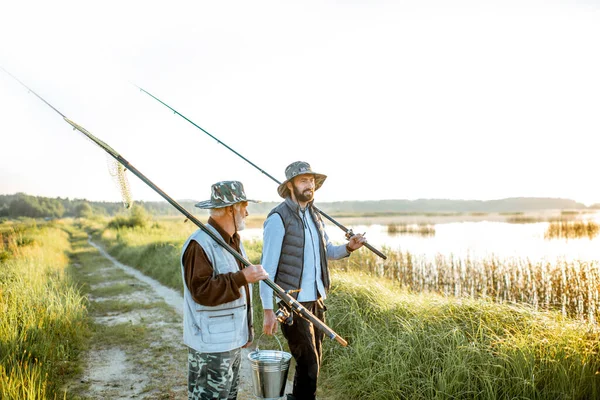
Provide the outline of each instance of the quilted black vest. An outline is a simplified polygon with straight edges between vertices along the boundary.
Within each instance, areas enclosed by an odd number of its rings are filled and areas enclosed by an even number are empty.
[[[295,203],[288,197],[271,211],[268,215],[279,214],[284,224],[285,232],[279,262],[274,282],[285,290],[295,290],[300,288],[304,262],[303,258],[305,241],[303,223],[299,215],[299,205]],[[330,280],[327,262],[326,246],[323,221],[318,213],[312,206],[312,202],[306,206],[318,229],[320,238],[319,242],[320,252],[321,276],[325,289],[328,290],[330,286]],[[295,292],[290,295],[297,299],[299,292]]]

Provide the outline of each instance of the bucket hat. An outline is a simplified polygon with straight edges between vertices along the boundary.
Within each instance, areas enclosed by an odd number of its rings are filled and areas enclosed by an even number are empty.
[[[222,208],[242,202],[246,201],[249,202],[258,203],[261,201],[247,199],[242,183],[238,181],[221,181],[211,185],[211,196],[210,200],[207,200],[196,203],[195,206],[202,209],[213,209]]]
[[[286,181],[285,181],[279,185],[277,190],[279,195],[283,198],[289,197],[289,190],[286,184],[291,181],[294,177],[305,174],[310,174],[314,176],[315,182],[315,191],[319,189],[325,181],[327,177],[326,175],[317,173],[313,171],[309,163],[302,161],[296,161],[287,166],[285,172],[286,177]]]

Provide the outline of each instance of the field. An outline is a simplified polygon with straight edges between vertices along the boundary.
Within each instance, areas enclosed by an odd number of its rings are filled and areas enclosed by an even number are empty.
[[[327,324],[349,342],[347,349],[334,342],[326,342],[319,397],[323,399],[499,399],[586,399],[600,397],[600,359],[599,354],[600,332],[597,328],[597,264],[548,265],[505,264],[503,260],[473,261],[470,265],[458,264],[451,259],[441,260],[436,264],[437,275],[432,275],[432,269],[410,252],[396,252],[386,249],[388,260],[384,262],[362,248],[349,258],[332,263],[333,286],[327,302]],[[179,258],[181,246],[186,238],[196,227],[180,218],[152,219],[146,216],[139,226],[109,226],[109,219],[63,221],[56,227],[32,227],[33,241],[26,235],[4,234],[0,253],[3,270],[15,268],[24,255],[14,250],[34,245],[39,251],[60,248],[63,255],[69,253],[68,232],[72,229],[84,231],[122,262],[138,269],[169,287],[181,291]],[[0,358],[5,377],[12,376],[10,383],[19,381],[14,371],[23,370],[16,354],[32,351],[29,342],[2,342],[13,358]],[[32,373],[41,382],[37,385],[38,399],[56,392],[61,380],[46,374],[55,373],[51,370]],[[246,241],[250,262],[259,263],[262,245],[260,241]],[[85,307],[75,308],[79,313],[67,308],[57,312],[68,320],[85,321]],[[7,292],[15,293],[15,282],[2,278],[2,307],[9,303]],[[255,325],[259,332],[262,324],[260,305],[255,303]],[[73,355],[65,375],[77,372],[77,357]],[[10,390],[16,399],[17,386],[31,387],[24,378]],[[249,223],[249,227],[260,227],[264,217],[257,217]],[[6,222],[2,225],[12,233],[20,230],[14,224]],[[60,269],[68,269],[69,258],[59,258]],[[42,258],[32,262],[39,264],[57,264],[51,259]],[[73,331],[63,325],[56,325],[62,335]],[[48,283],[42,280],[28,286],[46,288]],[[68,298],[78,298],[71,286],[67,285]],[[56,339],[48,338],[46,348],[55,347]],[[58,275],[43,273],[44,278]],[[39,308],[41,316],[48,312]]]
[[[68,274],[70,263],[68,255],[71,250],[67,228],[61,224],[38,226],[34,221],[24,223],[0,224],[0,399],[40,399],[53,398],[67,378],[78,371],[77,355],[84,349],[87,332],[87,315],[85,300]]]

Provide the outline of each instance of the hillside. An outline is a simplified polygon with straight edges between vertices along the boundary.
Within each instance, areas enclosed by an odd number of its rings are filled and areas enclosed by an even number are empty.
[[[548,210],[571,210],[588,209],[585,205],[569,199],[551,198],[526,198],[510,198],[486,201],[474,200],[428,199],[408,200],[351,201],[315,203],[322,211],[333,214],[397,213],[464,213],[483,212],[487,213],[502,212],[526,212]],[[267,213],[276,203],[262,203],[249,205],[249,209],[257,214]]]
[[[477,200],[462,200],[440,199],[394,200],[326,202],[315,204],[324,212],[334,215],[383,214],[454,213],[497,213],[528,212],[548,210],[581,210],[588,209],[585,205],[570,199],[554,198],[535,198],[519,197],[485,201]],[[83,199],[51,198],[32,196],[22,193],[10,195],[0,195],[0,217],[32,217],[36,218],[75,217],[96,214],[112,216],[126,212],[122,204],[118,202],[94,202]],[[179,215],[178,211],[165,201],[155,202],[142,202],[135,202],[146,209],[150,214],[158,216]],[[256,215],[266,215],[278,202],[265,202],[249,205],[249,213]],[[206,215],[207,211],[194,208],[195,200],[180,200],[180,204],[194,215]],[[589,208],[600,208],[598,204]]]

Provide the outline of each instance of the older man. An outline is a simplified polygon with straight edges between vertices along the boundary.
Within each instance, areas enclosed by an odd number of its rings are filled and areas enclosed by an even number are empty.
[[[251,298],[251,284],[268,277],[261,265],[253,265],[246,268],[202,229],[198,229],[186,241],[182,250],[181,264],[184,283],[184,343],[189,347],[188,360],[188,399],[236,399],[239,382],[239,373],[241,358],[241,348],[249,346],[253,337]],[[196,207],[211,210],[207,228],[242,255],[246,256],[238,231],[244,230],[248,202],[256,202],[247,199],[242,183],[237,181],[220,181],[211,186],[211,199],[197,203]]]

